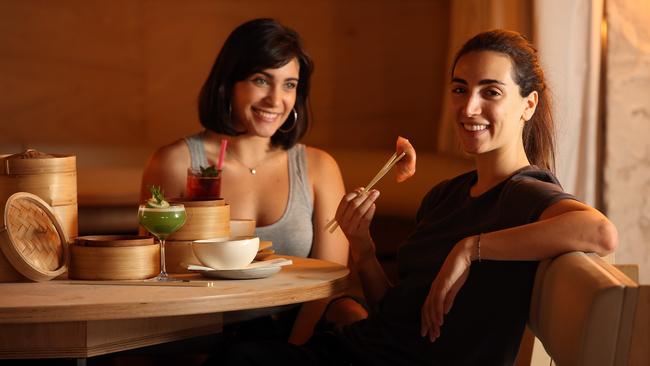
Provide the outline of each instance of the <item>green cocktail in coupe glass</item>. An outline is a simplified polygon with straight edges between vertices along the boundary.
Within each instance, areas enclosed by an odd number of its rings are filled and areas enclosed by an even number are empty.
[[[148,207],[144,204],[139,206],[139,211],[138,216],[140,224],[160,241],[160,273],[153,280],[162,281],[175,281],[167,275],[165,263],[165,240],[173,233],[182,227],[186,220],[186,213],[184,205],[180,204],[172,204],[166,207]]]

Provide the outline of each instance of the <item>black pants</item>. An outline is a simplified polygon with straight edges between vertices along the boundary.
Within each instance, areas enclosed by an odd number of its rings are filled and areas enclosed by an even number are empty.
[[[233,325],[228,329],[224,329],[226,340],[218,352],[207,360],[205,365],[262,365],[266,366],[280,364],[284,366],[289,365],[326,366],[351,365],[358,366],[364,364],[355,359],[338,334],[335,325],[326,321],[324,317],[318,322],[313,337],[303,346],[296,346],[288,343],[287,340],[299,308],[297,307],[271,318],[267,317]],[[363,300],[352,296],[341,296],[356,301],[368,310],[367,306]]]
[[[252,341],[282,340],[285,341],[289,338],[300,307],[296,306],[273,314],[245,321],[242,321],[226,325],[223,330],[224,337],[227,345]]]
[[[305,346],[297,346],[281,341],[263,341],[243,343],[233,345],[226,350],[225,354],[210,363],[211,365],[246,366],[265,366],[278,364],[286,366],[295,365],[320,366],[359,365],[353,361],[353,357],[334,332],[316,333]],[[224,359],[226,363],[221,363]]]

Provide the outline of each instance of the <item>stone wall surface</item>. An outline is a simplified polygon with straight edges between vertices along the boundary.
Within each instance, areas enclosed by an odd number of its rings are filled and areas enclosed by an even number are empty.
[[[616,263],[635,263],[640,265],[640,280],[644,283],[650,283],[650,1],[618,0],[607,0],[606,5],[606,16],[608,21],[606,129],[604,204],[608,215],[616,225],[619,231],[620,245],[616,253]]]

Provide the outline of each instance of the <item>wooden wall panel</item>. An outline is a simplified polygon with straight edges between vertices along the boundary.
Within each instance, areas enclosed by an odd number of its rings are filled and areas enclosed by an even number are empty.
[[[276,17],[302,34],[316,63],[311,104],[315,122],[307,141],[323,147],[388,147],[397,134],[407,135],[423,148],[432,148],[442,89],[446,51],[447,1],[408,0],[404,1],[305,1],[291,0],[263,1],[127,1],[13,1],[0,3],[0,66],[2,70],[0,110],[3,114],[0,130],[0,147],[45,145],[49,147],[87,145],[98,149],[97,155],[107,154],[121,146],[147,146],[152,148],[199,129],[195,102],[198,92],[224,39],[235,26],[248,19],[264,16]],[[370,130],[375,138],[365,138]]]
[[[239,24],[255,17],[273,17],[300,32],[315,63],[311,101],[313,125],[304,142],[332,151],[358,149],[364,151],[391,150],[397,135],[407,136],[420,152],[435,152],[434,142],[446,80],[447,37],[449,0],[273,0],[126,0],[104,1],[67,0],[57,1],[29,0],[0,0],[0,124],[0,154],[13,153],[29,147],[52,153],[77,154],[80,203],[89,202],[100,194],[106,201],[125,202],[137,197],[140,171],[155,148],[200,129],[197,110],[198,93],[225,38]]]
[[[0,134],[2,143],[10,142],[26,144],[48,142],[63,145],[71,143],[91,143],[110,144],[115,141],[135,144],[144,133],[142,109],[143,97],[141,89],[143,82],[141,41],[138,3],[124,0],[109,2],[97,2],[69,1],[58,2],[38,1],[3,1],[0,5],[0,71],[0,93],[4,96],[0,102]]]

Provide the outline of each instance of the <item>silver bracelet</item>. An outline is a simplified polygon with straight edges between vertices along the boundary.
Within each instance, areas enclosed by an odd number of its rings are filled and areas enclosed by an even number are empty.
[[[482,233],[479,233],[477,241],[477,259],[480,264],[481,261],[481,239]]]

